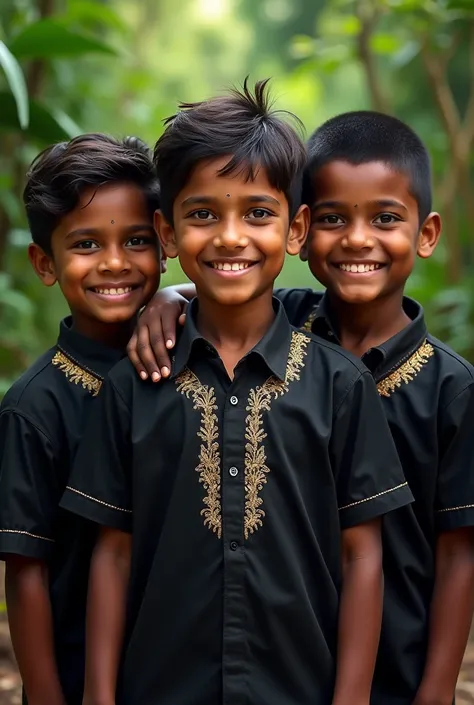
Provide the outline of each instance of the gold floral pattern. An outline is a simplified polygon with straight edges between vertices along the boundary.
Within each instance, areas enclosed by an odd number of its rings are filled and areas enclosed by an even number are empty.
[[[81,384],[84,389],[92,394],[94,397],[98,395],[102,385],[102,379],[91,372],[81,367],[71,358],[61,350],[57,350],[52,360],[52,364],[62,371],[68,379],[68,381],[77,385]]]
[[[290,383],[300,379],[300,371],[304,367],[305,357],[307,353],[306,348],[310,339],[302,333],[293,331],[286,370],[285,379],[281,380],[273,376],[267,379],[264,384],[250,391],[246,409],[249,413],[246,419],[245,444],[245,500],[244,535],[246,539],[263,525],[265,512],[262,508],[263,500],[259,495],[267,481],[267,475],[271,469],[266,465],[267,458],[263,442],[267,435],[263,428],[263,411],[269,411],[273,400],[283,395],[288,391]]]
[[[204,524],[221,538],[222,532],[221,503],[221,487],[218,419],[215,412],[217,408],[214,388],[203,385],[191,370],[186,367],[176,380],[177,390],[188,398],[192,398],[194,409],[201,411],[201,425],[197,436],[203,441],[200,447],[199,456],[199,463],[195,470],[200,474],[199,481],[206,491],[206,495],[203,499],[204,508],[200,511],[204,519]]]
[[[427,363],[434,354],[434,348],[426,339],[417,350],[401,365],[387,376],[377,383],[377,389],[380,396],[386,397],[390,397],[393,392],[403,384],[407,384],[413,380]]]
[[[304,330],[311,333],[312,331],[312,326],[317,314],[318,307],[315,307],[310,313],[307,319],[301,327],[301,330]]]

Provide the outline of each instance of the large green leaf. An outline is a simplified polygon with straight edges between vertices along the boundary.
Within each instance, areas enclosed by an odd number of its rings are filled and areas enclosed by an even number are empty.
[[[34,100],[30,100],[30,117],[29,124],[23,132],[33,140],[41,145],[50,144],[55,142],[69,139],[77,134],[76,130],[68,129],[68,125],[63,115],[59,120],[55,117],[54,112],[49,110],[46,106]],[[13,131],[21,129],[13,96],[8,92],[0,92],[0,130],[7,131]]]
[[[80,26],[89,26],[103,25],[122,32],[127,32],[128,28],[124,20],[109,6],[100,3],[95,0],[76,0],[73,2],[68,3],[67,11],[64,19],[69,22],[74,21],[80,23]]]
[[[56,20],[44,19],[29,25],[14,38],[10,44],[10,50],[18,58],[40,58],[73,57],[91,53],[100,53],[112,55],[116,55],[116,51],[106,43],[102,41],[75,30],[71,30]]]
[[[15,100],[19,123],[24,130],[27,127],[29,119],[29,108],[28,93],[25,79],[21,68],[16,58],[2,41],[0,41],[0,64],[3,68],[8,83]]]

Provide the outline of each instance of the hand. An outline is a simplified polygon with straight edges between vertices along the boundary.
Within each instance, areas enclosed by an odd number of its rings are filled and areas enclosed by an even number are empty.
[[[185,320],[185,313],[188,301],[173,289],[169,288],[157,292],[138,319],[137,327],[127,346],[127,353],[139,376],[144,380],[150,377],[156,383],[163,377],[168,377],[171,370],[171,365],[168,351],[174,347],[176,340],[176,331],[177,323],[183,325]]]

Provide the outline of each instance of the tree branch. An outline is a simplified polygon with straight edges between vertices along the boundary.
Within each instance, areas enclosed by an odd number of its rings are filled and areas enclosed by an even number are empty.
[[[358,55],[365,72],[373,109],[385,113],[390,112],[390,107],[380,83],[377,71],[376,64],[370,45],[370,41],[378,19],[378,13],[374,6],[367,0],[359,0],[356,4],[355,12],[360,22],[361,28],[357,38]]]

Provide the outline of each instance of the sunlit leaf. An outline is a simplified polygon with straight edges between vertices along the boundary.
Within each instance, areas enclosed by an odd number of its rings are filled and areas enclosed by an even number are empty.
[[[93,53],[99,53],[113,55],[117,53],[112,47],[100,40],[75,30],[71,30],[56,20],[44,19],[29,25],[13,39],[10,45],[10,50],[16,57],[23,58],[31,57],[38,58],[73,57]]]
[[[15,99],[19,123],[24,130],[27,127],[29,119],[29,108],[28,93],[25,79],[21,68],[16,58],[2,41],[0,41],[0,64],[4,71],[8,84]]]
[[[45,106],[37,101],[30,100],[30,121],[24,133],[37,143],[46,144],[69,139],[74,136],[77,132],[72,133],[65,129],[64,120],[62,124],[54,117],[54,113]],[[0,92],[0,131],[15,131],[21,129],[13,96],[7,92]]]
[[[392,54],[400,49],[402,45],[400,40],[395,34],[379,33],[371,37],[370,44],[373,51],[378,54]]]
[[[305,35],[297,35],[292,38],[290,45],[290,54],[293,58],[298,59],[305,59],[310,57],[314,55],[315,49],[315,41],[312,37]]]
[[[103,25],[124,32],[128,31],[126,24],[118,14],[113,10],[111,6],[89,0],[75,0],[68,4],[67,14],[63,17],[68,21],[78,21],[82,26],[89,25]]]

